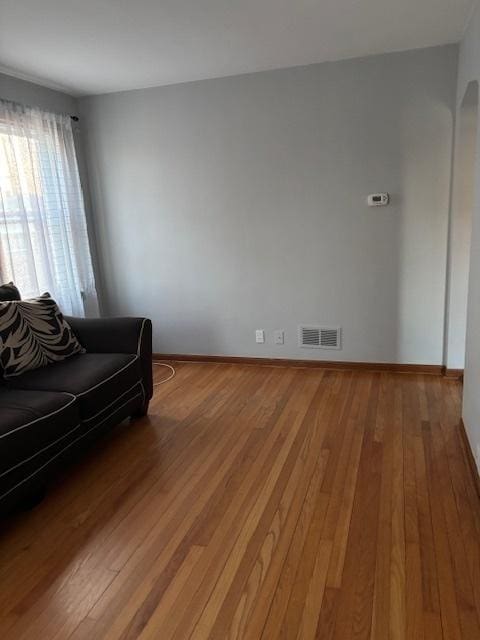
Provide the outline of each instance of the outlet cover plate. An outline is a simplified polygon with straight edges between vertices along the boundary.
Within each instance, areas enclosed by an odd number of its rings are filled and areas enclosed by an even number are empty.
[[[263,329],[257,329],[255,332],[256,343],[261,344],[263,344],[265,341],[265,334]]]

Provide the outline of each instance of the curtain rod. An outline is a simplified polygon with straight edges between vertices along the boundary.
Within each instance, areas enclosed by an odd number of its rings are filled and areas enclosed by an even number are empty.
[[[40,109],[40,107],[34,106],[27,104],[19,102],[6,99],[0,97],[0,102],[6,103],[12,105],[16,107],[24,108],[28,108],[30,109],[35,108]],[[61,115],[65,117],[67,114],[60,112],[50,112],[46,110],[42,109],[46,113],[51,113],[55,115]],[[78,122],[80,118],[78,116],[70,114],[71,121]]]

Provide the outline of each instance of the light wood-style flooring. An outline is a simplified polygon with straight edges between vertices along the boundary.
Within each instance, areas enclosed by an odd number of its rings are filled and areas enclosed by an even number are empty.
[[[117,428],[54,484],[44,502],[32,511],[0,525],[0,639],[5,640],[201,640],[205,639],[296,640],[406,640],[480,640],[480,505],[459,429],[461,386],[457,381],[426,375],[282,368],[241,365],[178,363],[176,378],[156,389],[149,417]],[[155,369],[158,380],[169,372]]]

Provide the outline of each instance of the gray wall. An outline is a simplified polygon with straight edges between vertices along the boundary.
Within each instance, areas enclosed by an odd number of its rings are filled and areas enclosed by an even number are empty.
[[[41,108],[45,110],[60,113],[68,113],[75,116],[78,112],[78,105],[75,98],[67,94],[44,87],[40,85],[29,82],[0,73],[0,98]]]
[[[480,377],[480,163],[479,159],[480,151],[480,138],[479,133],[480,127],[477,126],[475,181],[475,194],[472,227],[467,319],[466,357],[465,368],[463,417],[474,455],[480,469],[480,395],[479,391]],[[480,6],[471,20],[464,39],[461,44],[459,62],[457,101],[459,113],[461,108],[461,104],[471,82],[480,81]]]
[[[154,320],[154,349],[159,352],[289,357],[441,364],[443,356],[446,254],[453,116],[457,58],[456,45],[400,53],[81,99],[82,119],[87,132],[87,149],[106,295],[105,306],[110,314],[146,314]],[[304,350],[297,346],[298,323],[323,323],[343,326],[343,351]],[[379,190],[392,194],[391,207],[367,208],[366,195]],[[253,333],[257,327],[267,330],[267,344],[256,346]],[[286,329],[285,346],[273,345],[273,329]]]

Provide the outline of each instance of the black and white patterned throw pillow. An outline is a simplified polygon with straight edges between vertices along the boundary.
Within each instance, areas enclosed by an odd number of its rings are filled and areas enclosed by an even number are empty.
[[[27,371],[39,368],[65,359],[73,355],[86,352],[75,337],[71,328],[65,320],[56,303],[46,292],[38,298],[22,301],[0,302],[0,363],[5,378],[17,376]]]

